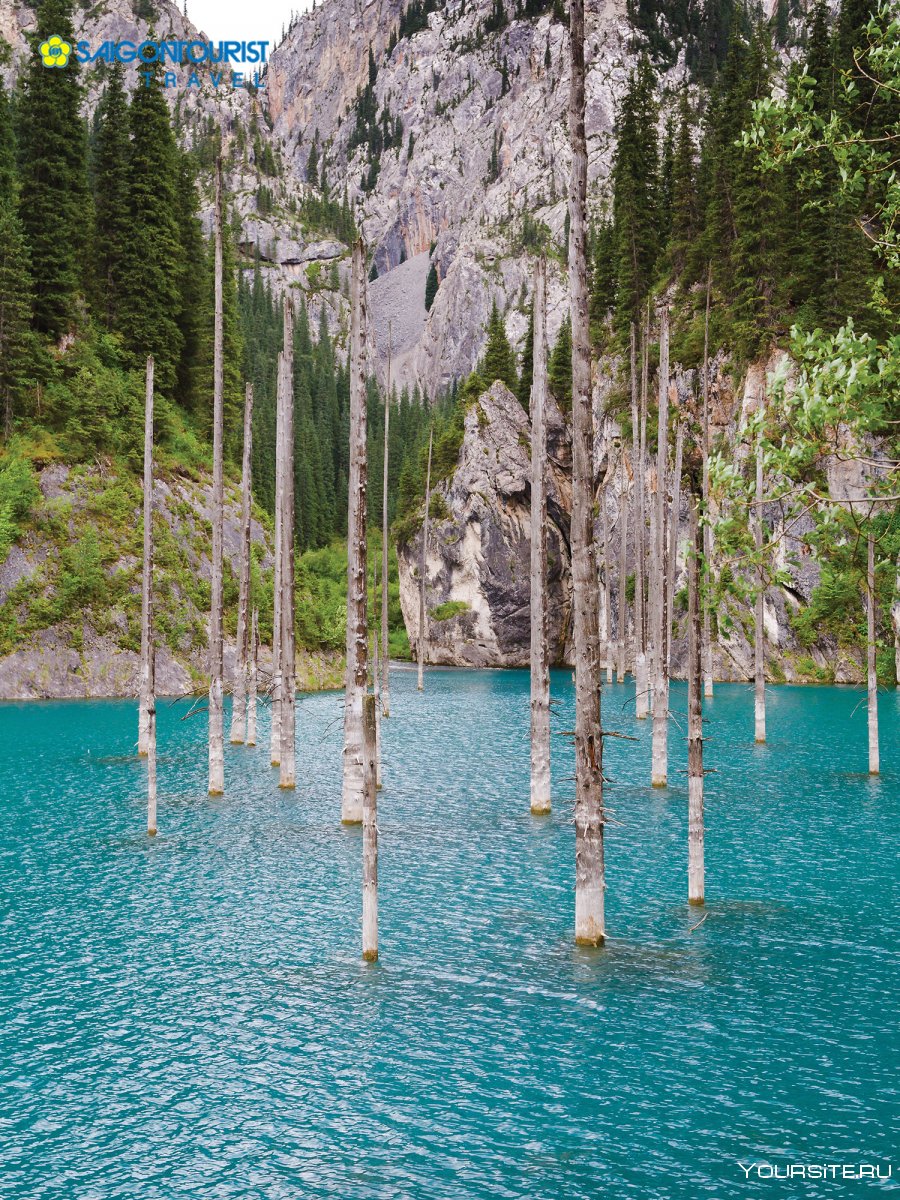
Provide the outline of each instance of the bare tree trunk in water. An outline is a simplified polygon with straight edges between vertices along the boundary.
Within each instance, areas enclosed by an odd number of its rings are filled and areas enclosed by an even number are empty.
[[[282,598],[281,613],[282,623],[281,646],[282,658],[280,788],[293,789],[296,785],[296,718],[295,603],[295,498],[294,451],[293,335],[293,311],[291,301],[285,296],[283,315],[283,365],[284,375],[283,398],[284,411],[283,452],[283,510],[281,526],[282,544]]]
[[[535,269],[533,375],[530,403],[531,427],[531,614],[530,666],[531,672],[531,785],[530,812],[536,816],[551,812],[549,653],[547,619],[547,503],[545,477],[546,469],[546,438],[545,415],[547,380],[546,311],[546,259],[542,255]]]
[[[689,784],[688,819],[688,874],[689,904],[704,905],[704,778],[703,755],[703,713],[701,663],[702,632],[701,628],[698,566],[702,547],[699,530],[698,510],[699,498],[692,492],[690,500],[690,546],[688,560],[688,780]]]
[[[677,573],[678,541],[684,440],[684,425],[679,421],[676,431],[676,441],[675,460],[671,482],[670,519],[668,532],[669,536],[666,591],[667,621],[665,632],[667,651],[665,677],[665,687],[668,698],[671,673],[671,663],[674,640],[675,612],[675,586]]]
[[[258,671],[259,634],[258,621],[258,610],[253,608],[252,619],[248,676],[248,693],[246,739],[246,746],[256,746],[257,732],[257,705]]]
[[[373,643],[372,692],[376,700],[375,711],[375,735],[376,741],[375,754],[376,788],[381,790],[382,784],[381,753],[381,721],[382,717],[380,665],[378,628],[373,626]],[[377,613],[379,609],[378,605],[379,597],[377,568],[373,562],[372,579],[373,613]]]
[[[710,600],[711,580],[711,563],[713,547],[713,534],[710,522],[710,491],[709,468],[710,437],[709,408],[709,329],[711,294],[711,263],[708,269],[704,334],[703,379],[703,432],[702,494],[705,523],[703,529],[704,574],[703,629],[703,649],[702,653],[705,697],[712,698],[714,690]]]
[[[216,182],[214,350],[213,395],[213,465],[210,651],[209,726],[209,795],[222,795],[224,788],[223,643],[223,553],[224,531],[224,473],[223,450],[224,426],[223,395],[223,260],[222,239],[223,235],[222,162],[218,160]]]
[[[602,577],[601,581],[602,601],[598,616],[599,637],[603,663],[606,671],[606,683],[611,684],[613,679],[612,648],[612,631],[611,612],[612,606],[610,564],[610,540],[606,485],[604,481],[600,486],[599,501],[599,509],[601,533],[602,563]]]
[[[755,742],[763,745],[766,741],[766,704],[764,623],[765,570],[762,562],[763,542],[763,461],[762,438],[761,433],[757,441],[756,464],[756,495],[754,533],[757,558],[757,589],[754,618],[755,731]]]
[[[625,678],[625,667],[628,625],[628,607],[626,591],[627,569],[626,565],[628,516],[628,480],[625,462],[624,440],[621,445],[619,466],[620,478],[619,505],[619,527],[618,592],[617,617],[618,622],[617,637],[617,683],[623,683]]]
[[[867,604],[867,694],[868,716],[868,747],[869,773],[876,776],[880,771],[877,687],[876,658],[876,602],[875,577],[874,536],[870,531],[867,538],[867,577],[866,582]]]
[[[376,962],[378,957],[378,883],[377,860],[377,793],[375,777],[375,726],[376,698],[365,694],[363,712],[364,756],[365,760],[364,779],[364,793],[362,814],[363,832],[363,890],[362,953],[363,959],[368,962]]]
[[[249,666],[249,646],[250,640],[249,613],[251,531],[251,476],[253,385],[248,382],[245,390],[244,435],[242,470],[242,504],[239,596],[236,655],[230,740],[232,744],[243,744],[246,737],[246,700]]]
[[[365,255],[362,241],[358,239],[353,248],[351,302],[350,389],[350,465],[348,497],[348,582],[343,767],[341,820],[346,824],[362,822],[367,791],[367,758],[363,713],[368,677],[367,555],[367,475],[366,348],[367,313]]]
[[[666,503],[668,464],[668,396],[669,374],[669,335],[668,312],[665,308],[661,315],[660,342],[659,391],[655,535],[654,560],[654,652],[653,715],[651,785],[655,787],[666,787],[667,781],[668,690],[666,679],[668,656],[666,633],[668,618],[666,611]]]
[[[149,836],[155,836],[157,832],[157,718],[155,688],[155,665],[156,647],[151,643],[149,654],[149,692],[147,758],[148,809],[147,816],[147,831]]]
[[[648,647],[648,630],[650,625],[647,558],[648,547],[655,544],[651,530],[648,542],[646,522],[649,497],[647,493],[647,428],[650,322],[648,308],[644,329],[642,355],[640,413],[640,430],[637,456],[639,471],[639,517],[640,539],[638,546],[640,557],[640,585],[642,612],[640,637],[641,659],[636,670],[636,715],[638,719],[647,719],[649,714],[650,694]],[[651,504],[651,522],[654,509]]]
[[[643,463],[641,457],[639,401],[639,381],[637,367],[637,338],[636,327],[632,323],[630,355],[631,383],[632,458],[634,485],[632,513],[633,521],[633,552],[635,568],[634,609],[634,672],[636,696],[636,710],[638,718],[645,718],[647,712],[642,710],[642,695],[646,690],[646,661],[644,651],[644,600],[643,555],[644,518],[643,505]]]
[[[389,476],[389,433],[391,398],[391,387],[392,325],[389,320],[388,328],[387,383],[385,397],[383,466],[382,539],[381,647],[382,655],[381,708],[384,717],[390,717],[389,594],[389,534],[388,511]]]
[[[575,661],[575,765],[576,787],[575,812],[576,863],[575,936],[577,944],[600,946],[605,938],[604,812],[603,799],[600,659],[593,524],[593,425],[587,275],[586,217],[587,197],[587,157],[585,117],[584,0],[570,0],[570,50],[571,56],[569,121],[572,150],[572,170],[569,203],[570,226],[569,275],[572,334],[573,454],[573,509],[571,527]]]
[[[151,677],[153,538],[152,528],[153,464],[154,361],[152,356],[147,358],[145,384],[144,471],[143,480],[143,563],[142,586],[141,657],[140,667],[138,753],[142,756],[149,754],[150,724],[150,710],[153,705]]]
[[[418,677],[417,690],[424,691],[424,664],[426,655],[428,631],[426,601],[426,585],[428,544],[430,509],[432,453],[433,447],[433,426],[430,432],[426,483],[422,549],[420,568],[419,597],[418,665]]]
[[[283,624],[282,614],[283,592],[283,538],[282,534],[284,471],[283,440],[284,426],[284,374],[283,351],[279,351],[277,358],[276,387],[275,483],[275,521],[273,591],[272,676],[271,697],[270,750],[270,764],[277,767],[280,763],[282,741],[281,730],[282,655],[281,643]]]

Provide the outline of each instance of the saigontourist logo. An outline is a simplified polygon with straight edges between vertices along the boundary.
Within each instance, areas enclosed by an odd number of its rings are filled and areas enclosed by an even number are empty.
[[[72,50],[71,44],[57,35],[53,35],[39,45],[39,50],[44,66],[50,68],[62,68],[67,66]]]
[[[74,45],[57,35],[52,35],[38,46],[44,66],[50,68],[66,67],[72,53],[80,64],[88,64],[101,61],[108,63],[139,64],[147,68],[138,72],[144,80],[144,86],[150,86],[157,67],[162,66],[161,81],[165,88],[180,86],[201,88],[204,79],[216,88],[222,86],[264,88],[266,76],[258,69],[267,63],[268,41],[223,41],[216,43],[199,40],[187,41],[179,39],[105,42],[95,46],[83,39]],[[178,72],[167,67],[188,68],[188,78],[180,78]],[[234,69],[237,64],[257,67],[252,71]],[[212,68],[201,77],[197,69],[202,67]],[[215,70],[226,66],[229,70]]]

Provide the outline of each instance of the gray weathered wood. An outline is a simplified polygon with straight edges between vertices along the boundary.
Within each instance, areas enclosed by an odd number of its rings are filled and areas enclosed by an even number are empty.
[[[593,460],[593,426],[587,272],[587,155],[585,115],[584,0],[570,0],[570,75],[569,126],[572,149],[572,166],[569,200],[570,231],[569,250],[569,278],[572,336],[573,509],[571,527],[575,664],[575,855],[576,859],[575,936],[577,944],[601,945],[605,937],[604,809],[603,799],[600,659],[593,518],[594,481]]]
[[[362,950],[363,959],[369,963],[378,960],[378,878],[377,855],[377,798],[376,775],[376,699],[374,695],[364,695],[363,722],[365,770],[364,775],[364,793],[362,817],[363,831],[363,873]]]
[[[223,230],[222,159],[217,162],[216,183],[214,313],[212,541],[210,643],[209,730],[209,795],[222,795],[224,788],[223,641],[223,553],[224,531],[224,470],[223,449],[224,427],[223,392],[224,374],[223,351]]]
[[[641,597],[640,647],[641,653],[636,662],[636,718],[647,719],[650,708],[650,688],[648,648],[648,631],[651,621],[648,611],[649,605],[645,599],[648,575],[647,550],[653,544],[652,529],[648,539],[647,514],[649,498],[647,491],[647,423],[650,325],[649,300],[643,335],[640,404],[640,431],[636,457],[637,461],[637,472],[640,538],[636,539],[639,561],[636,570],[636,589],[638,577]],[[650,504],[651,520],[654,509]]]
[[[867,695],[868,739],[868,769],[870,774],[877,775],[880,771],[876,654],[876,602],[874,536],[870,531],[867,538],[866,610],[867,616]]]
[[[628,520],[628,490],[629,484],[626,466],[624,441],[621,447],[619,461],[620,486],[619,491],[619,537],[617,583],[617,650],[616,673],[618,683],[624,683],[628,628],[628,607],[626,587],[627,573],[626,564]]]
[[[704,690],[706,698],[712,698],[714,690],[710,599],[713,544],[713,530],[710,518],[710,485],[709,464],[710,442],[709,385],[709,332],[711,297],[712,269],[710,264],[708,268],[705,311],[702,389],[703,406],[702,425],[703,453],[702,476],[702,494],[704,518],[703,537],[704,571],[703,632],[703,645],[702,656],[704,675]]]
[[[246,705],[249,668],[250,620],[251,488],[253,386],[247,381],[245,392],[243,453],[242,458],[242,499],[239,574],[239,595],[236,646],[236,658],[233,688],[232,716],[230,738],[231,744],[243,744],[246,739]]]
[[[150,711],[153,706],[151,682],[152,610],[153,538],[152,532],[154,384],[154,360],[150,355],[146,361],[145,394],[143,501],[143,560],[142,583],[141,656],[140,666],[138,752],[142,757],[149,753]]]
[[[281,641],[281,748],[279,762],[279,787],[290,790],[296,786],[295,733],[296,679],[295,646],[295,510],[293,356],[293,312],[291,300],[285,295],[283,307],[283,430],[282,441],[283,471],[281,531],[282,543],[281,581],[282,589],[281,620],[282,624]]]
[[[248,691],[246,732],[246,746],[256,746],[257,736],[257,710],[259,634],[258,609],[254,607],[252,617],[247,691]]]
[[[281,729],[282,658],[281,642],[283,626],[282,615],[283,590],[282,573],[283,551],[282,523],[283,515],[283,474],[284,374],[283,351],[279,351],[277,359],[276,380],[275,486],[273,596],[272,671],[270,737],[270,762],[272,766],[279,766],[282,742]]]
[[[655,787],[666,787],[667,779],[668,699],[667,675],[668,651],[666,635],[667,618],[666,609],[666,560],[667,556],[666,535],[666,513],[668,454],[669,326],[667,308],[661,312],[660,339],[659,400],[655,510],[655,541],[652,567],[654,576],[653,593],[654,615],[653,648],[653,714],[651,784]]]
[[[542,255],[535,268],[533,373],[530,400],[531,432],[531,489],[530,610],[530,700],[531,732],[530,812],[536,816],[551,812],[550,734],[550,688],[547,592],[546,400],[547,392],[546,290],[546,259]]]
[[[699,560],[701,556],[702,546],[699,530],[698,506],[701,500],[692,492],[690,499],[690,542],[688,558],[688,839],[688,897],[690,905],[703,905],[705,896],[704,871],[704,788],[702,670],[701,661],[702,633],[700,614]]]
[[[389,599],[389,510],[388,506],[389,492],[389,435],[392,383],[391,375],[392,355],[392,322],[388,321],[388,342],[384,424],[383,471],[382,529],[381,632],[382,670],[380,697],[382,716],[390,717]]]
[[[433,425],[429,434],[429,443],[426,482],[422,547],[419,584],[419,623],[417,652],[418,650],[418,671],[417,690],[424,691],[424,666],[427,654],[428,625],[426,600],[427,564],[431,493],[431,477],[433,442]]]
[[[754,685],[755,742],[763,745],[766,741],[766,696],[764,628],[765,570],[763,562],[763,452],[762,433],[757,437],[756,460],[756,477],[754,525],[754,538],[757,561],[757,581],[754,611]]]
[[[350,390],[350,462],[348,496],[348,580],[344,728],[341,818],[344,824],[357,824],[363,821],[367,774],[363,708],[368,678],[367,554],[366,498],[367,488],[366,340],[367,314],[365,254],[362,241],[358,240],[353,247],[351,290]]]

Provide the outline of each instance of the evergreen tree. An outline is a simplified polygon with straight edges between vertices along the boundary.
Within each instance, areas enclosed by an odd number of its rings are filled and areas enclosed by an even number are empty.
[[[562,324],[548,364],[548,382],[550,390],[563,412],[570,413],[572,402],[572,348],[571,319],[568,313]]]
[[[534,337],[535,333],[534,314],[534,304],[532,299],[529,309],[529,320],[522,354],[521,367],[517,391],[518,399],[527,413],[530,409],[530,395],[533,379]]]
[[[134,365],[141,368],[148,353],[155,358],[155,381],[160,393],[173,395],[184,341],[178,321],[181,309],[180,280],[183,267],[178,222],[177,151],[157,68],[142,74],[141,85],[136,89],[130,111],[132,136],[128,175],[128,198],[130,219],[124,243],[124,268],[118,303],[119,326]]]
[[[615,230],[611,221],[605,220],[597,228],[593,240],[591,287],[589,299],[589,311],[592,335],[595,341],[599,340],[602,328],[616,304],[617,267]]]
[[[75,41],[70,0],[42,0],[37,12],[37,31],[29,39],[33,49],[24,76],[23,100],[20,106],[19,144],[21,159],[20,215],[34,268],[34,320],[37,330],[56,339],[69,329],[75,315],[77,297],[82,287],[90,223],[87,182],[85,129],[80,113],[82,93],[79,64],[73,52],[62,69],[44,67],[39,47],[49,36],[58,35],[74,48]]]
[[[643,56],[636,71],[632,74],[617,118],[617,142],[612,174],[614,191],[613,216],[615,227],[617,265],[617,320],[620,330],[627,331],[632,322],[639,323],[645,299],[653,282],[660,241],[659,206],[659,155],[656,138],[656,110],[653,72],[647,57]]]
[[[677,139],[674,147],[672,171],[672,191],[670,229],[670,257],[675,274],[680,275],[684,270],[689,252],[699,234],[699,216],[695,177],[696,171],[691,116],[686,89],[681,93]]]
[[[32,313],[32,287],[27,245],[12,200],[0,198],[0,408],[2,412],[4,436],[9,437],[15,415],[21,411],[21,400],[28,377],[33,351],[29,329]]]
[[[496,380],[501,380],[515,395],[518,385],[518,381],[513,352],[507,337],[504,322],[494,301],[488,324],[488,340],[478,372],[488,388]]]
[[[180,299],[179,304],[178,323],[182,338],[182,350],[178,367],[177,390],[179,401],[190,411],[198,411],[201,404],[198,388],[200,384],[197,367],[202,341],[201,321],[203,316],[205,246],[198,214],[198,196],[191,162],[185,154],[178,153],[176,187],[176,219],[178,227],[181,259],[178,281]]]
[[[14,201],[17,181],[15,135],[14,137],[12,105],[0,79],[0,203]]]
[[[117,63],[111,70],[108,83],[97,109],[97,129],[94,175],[97,249],[95,259],[100,304],[107,328],[113,328],[117,321],[119,298],[125,270],[125,247],[131,218],[129,206],[129,169],[130,151],[128,102],[123,83],[123,67]]]
[[[433,261],[430,266],[426,282],[425,297],[425,305],[426,311],[430,311],[436,295],[439,285],[436,267]]]

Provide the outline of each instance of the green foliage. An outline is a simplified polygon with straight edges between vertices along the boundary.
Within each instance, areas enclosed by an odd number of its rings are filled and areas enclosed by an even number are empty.
[[[426,282],[425,297],[425,305],[426,311],[430,311],[437,293],[439,285],[439,281],[435,262],[431,262]]]
[[[132,217],[129,198],[130,170],[129,106],[123,83],[123,68],[115,63],[109,75],[109,81],[98,106],[96,117],[97,133],[93,170],[96,220],[95,239],[96,286],[99,311],[104,312],[106,328],[111,329],[118,326],[120,296],[125,280],[126,264],[125,257]]]
[[[39,500],[40,494],[34,473],[28,460],[12,448],[0,463],[0,563],[4,563],[12,545],[17,539],[33,505]]]
[[[449,620],[462,613],[470,610],[470,606],[465,601],[448,601],[431,610],[429,615],[434,621],[443,622]]]
[[[488,324],[488,341],[478,369],[478,374],[490,385],[496,380],[500,380],[513,392],[517,392],[518,380],[513,352],[506,334],[505,325],[495,301],[493,304]]]
[[[570,316],[567,314],[562,324],[548,364],[548,381],[550,390],[561,410],[566,413],[571,412],[572,398],[572,340]]]
[[[12,201],[0,199],[0,404],[2,408],[4,433],[9,437],[14,418],[22,409],[27,386],[33,376],[33,359],[41,352],[29,330],[32,311],[33,290],[28,249]]]

